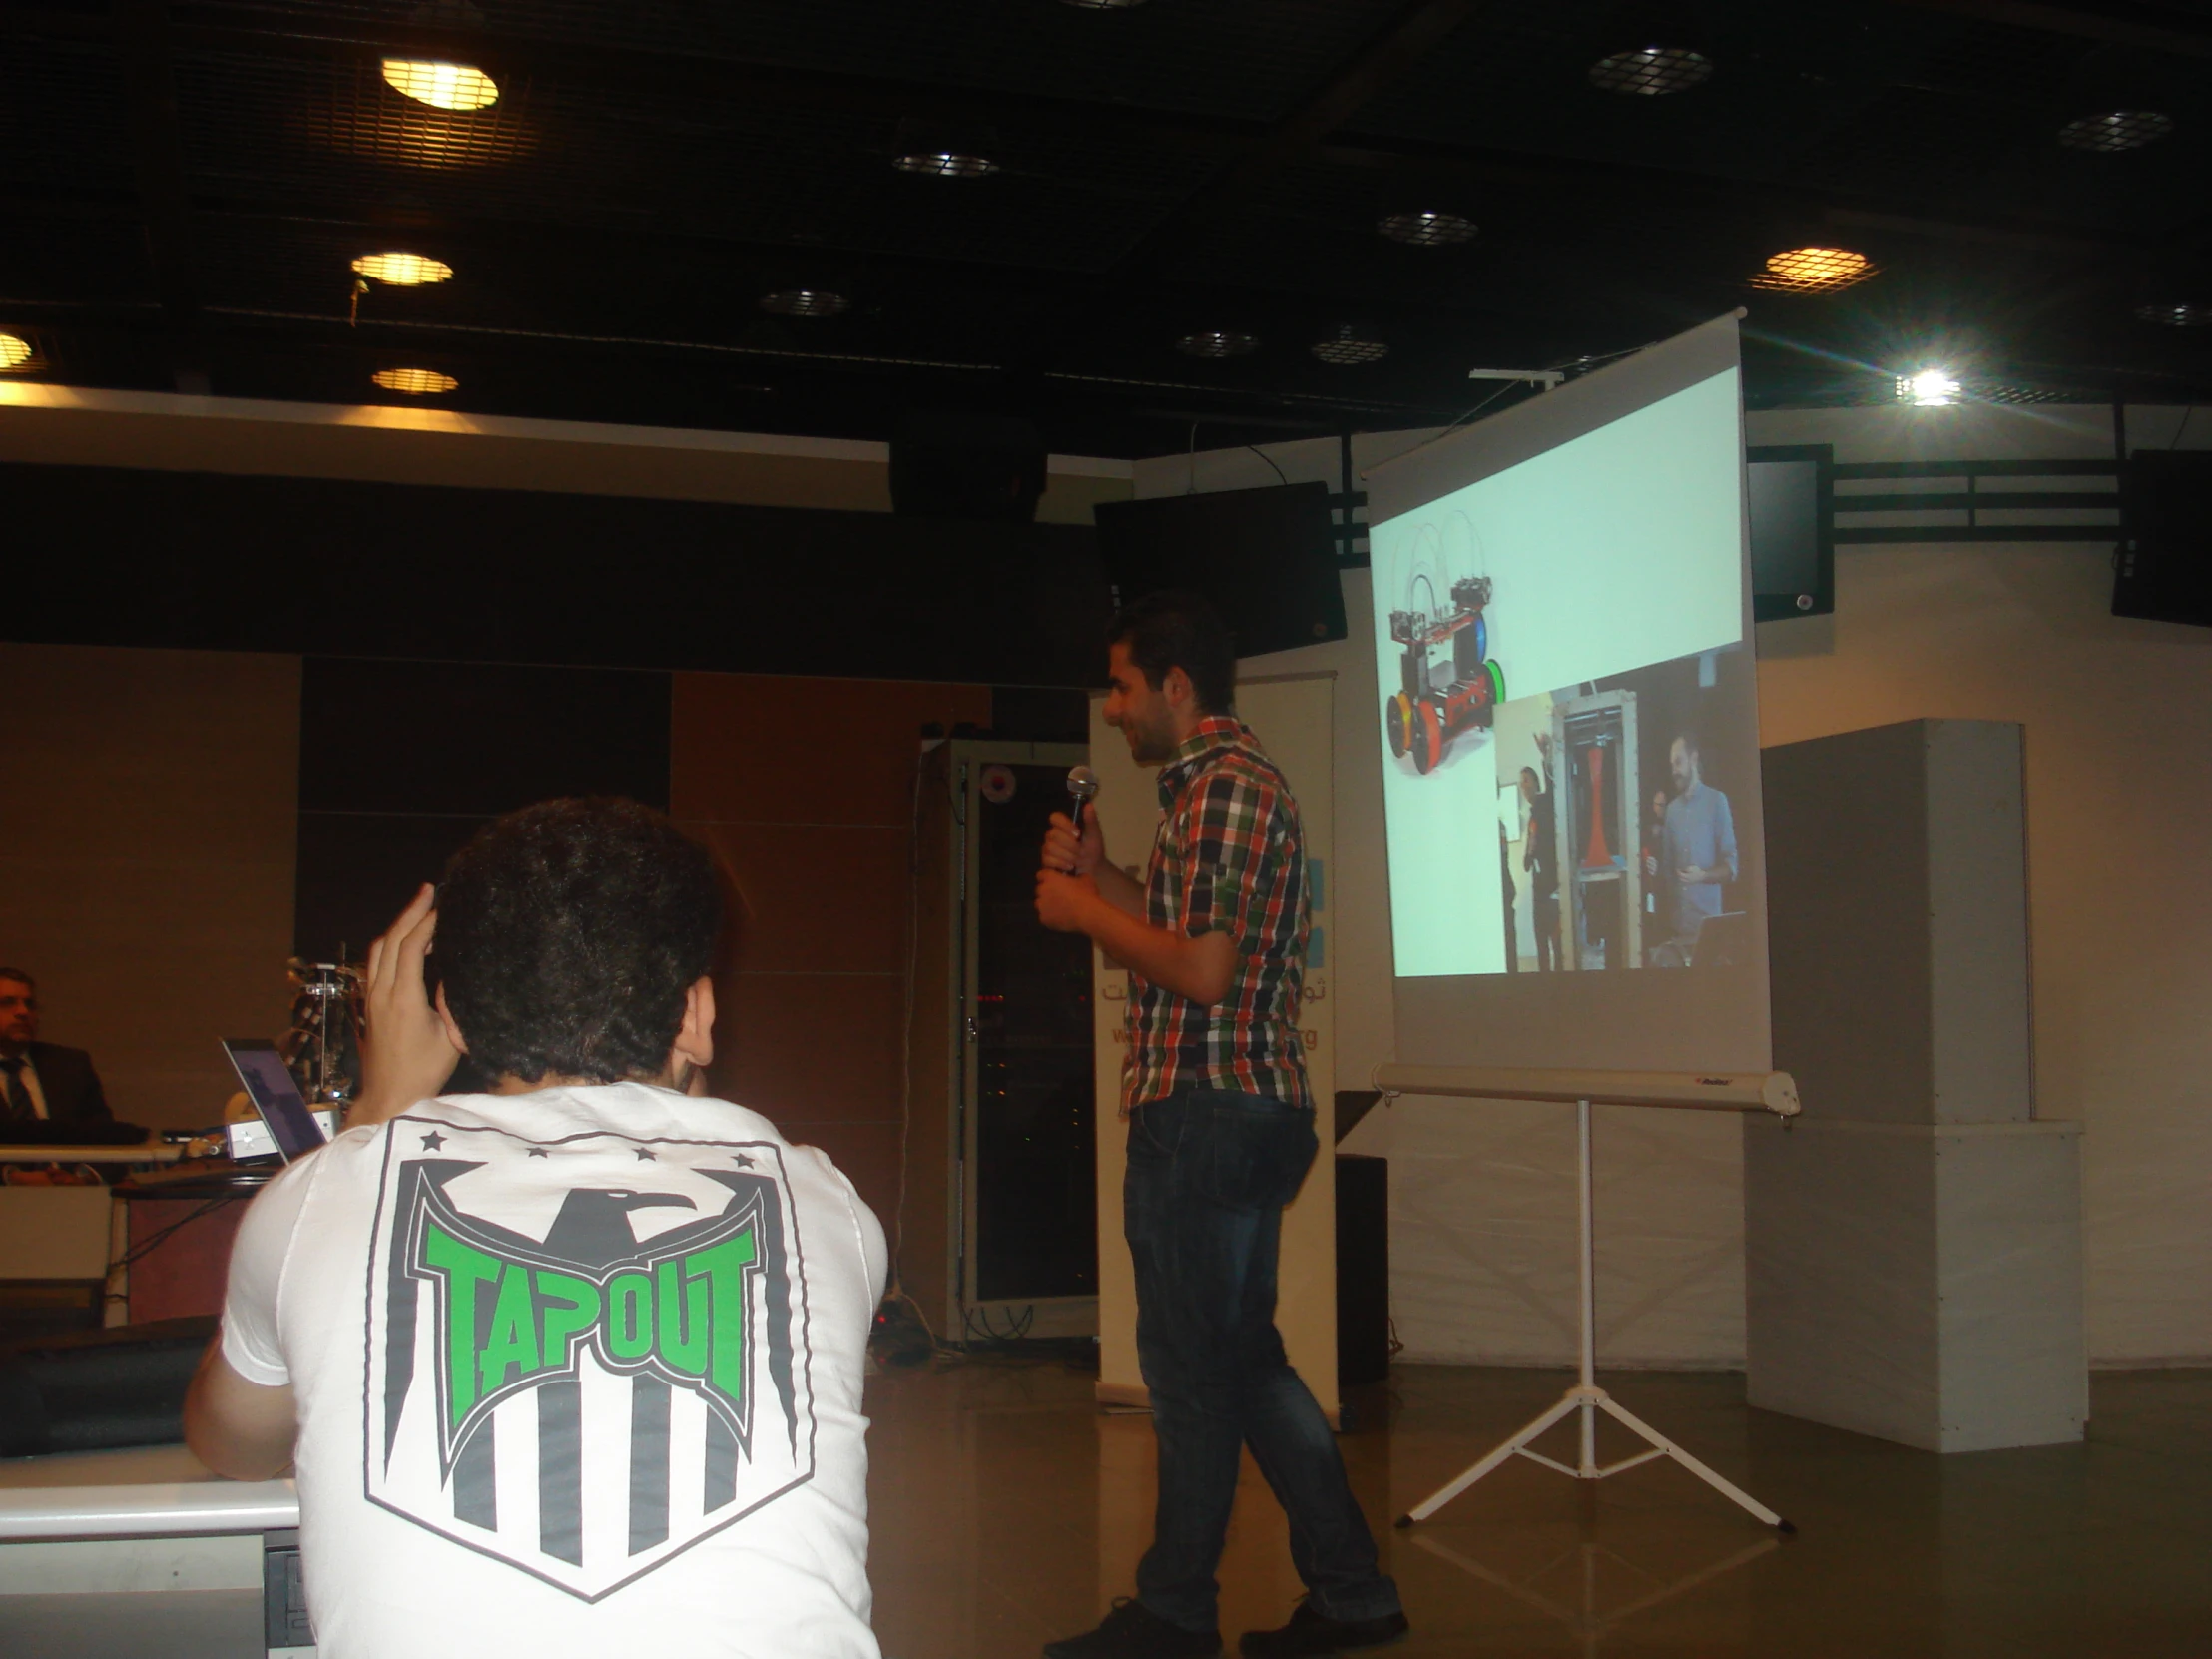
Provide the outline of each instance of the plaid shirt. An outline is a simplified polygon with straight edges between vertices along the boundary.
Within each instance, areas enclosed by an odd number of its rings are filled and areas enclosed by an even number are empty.
[[[1193,938],[1213,930],[1229,934],[1242,959],[1233,986],[1221,1004],[1205,1007],[1132,974],[1122,1109],[1164,1097],[1184,1083],[1262,1094],[1302,1108],[1313,1105],[1297,1023],[1309,922],[1307,877],[1297,806],[1281,773],[1262,752],[1249,728],[1227,715],[1206,717],[1159,774],[1161,819],[1146,879],[1146,920]]]

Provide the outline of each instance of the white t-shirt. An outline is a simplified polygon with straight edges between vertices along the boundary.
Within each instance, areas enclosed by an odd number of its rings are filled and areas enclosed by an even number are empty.
[[[233,1253],[222,1352],[246,1380],[295,1389],[302,1567],[319,1646],[326,1659],[607,1658],[877,1659],[866,1570],[865,1343],[887,1270],[881,1227],[822,1152],[789,1144],[761,1115],[731,1104],[631,1083],[426,1101],[391,1123],[349,1131],[274,1180],[248,1211]]]

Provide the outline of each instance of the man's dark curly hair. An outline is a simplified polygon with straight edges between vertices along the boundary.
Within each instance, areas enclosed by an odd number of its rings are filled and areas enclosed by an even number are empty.
[[[566,799],[526,807],[485,827],[450,863],[439,897],[434,959],[449,1011],[468,1044],[470,1058],[488,1073],[532,1081],[552,1074],[608,1082],[657,1075],[665,1067],[682,1021],[687,987],[709,972],[722,922],[721,894],[711,856],[659,812],[625,799]]]
[[[1150,688],[1158,691],[1170,670],[1181,667],[1191,681],[1199,711],[1209,715],[1229,713],[1233,705],[1236,664],[1234,637],[1210,602],[1194,591],[1164,590],[1146,595],[1124,607],[1109,623],[1107,645],[1126,644],[1129,661],[1143,673]]]

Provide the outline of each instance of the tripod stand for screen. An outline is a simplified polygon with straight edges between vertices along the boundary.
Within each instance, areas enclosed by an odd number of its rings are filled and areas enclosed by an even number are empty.
[[[1632,1414],[1595,1383],[1594,1370],[1595,1325],[1593,1203],[1590,1110],[1593,1103],[1674,1109],[1771,1112],[1788,1119],[1801,1111],[1793,1079],[1781,1072],[1710,1074],[1449,1068],[1386,1064],[1377,1067],[1373,1084],[1386,1096],[1412,1094],[1529,1101],[1572,1102],[1576,1108],[1579,1184],[1579,1378],[1555,1404],[1397,1519],[1400,1528],[1425,1519],[1516,1454],[1576,1479],[1596,1481],[1660,1457],[1669,1457],[1767,1525],[1789,1535],[1796,1527]],[[1596,1417],[1601,1410],[1641,1438],[1648,1448],[1607,1466],[1596,1463]],[[1569,1416],[1579,1413],[1579,1462],[1572,1466],[1530,1448],[1533,1441]]]

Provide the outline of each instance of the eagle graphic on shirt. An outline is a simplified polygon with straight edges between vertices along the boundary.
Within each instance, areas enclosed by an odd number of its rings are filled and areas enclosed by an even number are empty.
[[[805,1289],[796,1217],[781,1148],[772,1143],[641,1141],[599,1132],[538,1144],[495,1128],[404,1116],[388,1132],[371,1259],[366,1387],[366,1495],[374,1504],[594,1602],[812,1478],[814,1453]]]

